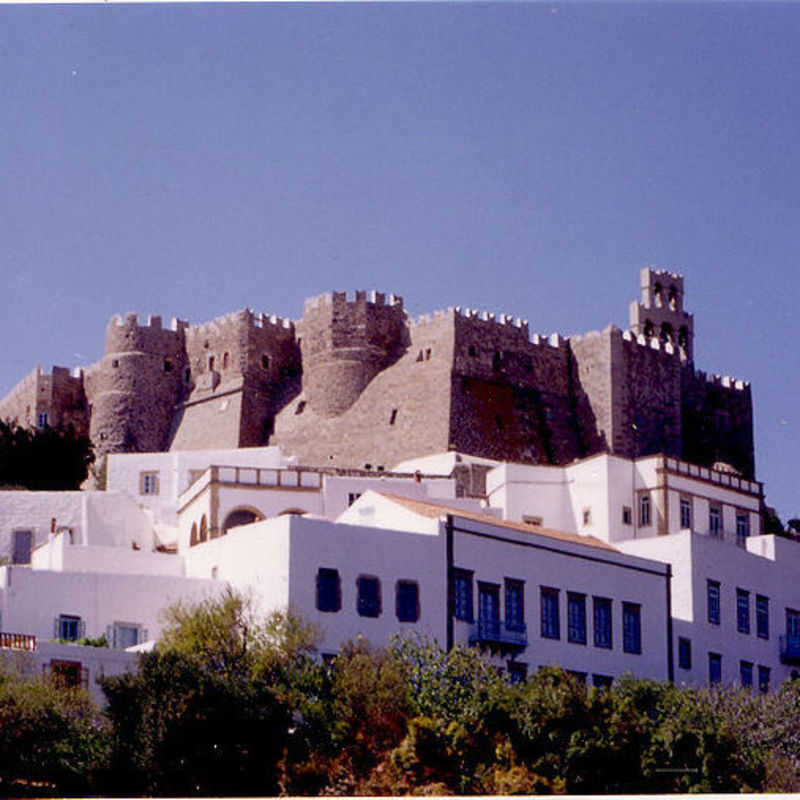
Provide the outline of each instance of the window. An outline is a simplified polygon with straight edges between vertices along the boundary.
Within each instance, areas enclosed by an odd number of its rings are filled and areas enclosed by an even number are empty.
[[[456,568],[453,571],[453,612],[456,619],[473,622],[473,615],[472,580],[473,572]]]
[[[766,694],[769,690],[770,682],[770,668],[765,666],[758,666],[758,673],[759,691]]]
[[[586,644],[587,640],[586,627],[586,606],[584,594],[569,592],[567,596],[568,608],[568,641],[573,643]]]
[[[37,426],[40,428],[45,428],[48,424],[48,412],[42,411],[37,414]]]
[[[708,656],[709,674],[709,684],[717,684],[721,683],[722,677],[722,656],[718,653],[709,652]]]
[[[171,359],[165,357],[163,364],[163,368],[165,373],[170,373],[173,368],[173,364]]]
[[[736,527],[737,545],[745,548],[746,540],[750,535],[750,529],[749,514],[745,512],[740,512],[736,514]]]
[[[62,614],[55,621],[55,638],[65,641],[76,641],[84,635],[84,626],[79,616]]]
[[[645,494],[640,498],[640,526],[649,526],[651,523],[651,503],[649,495]]]
[[[525,628],[524,617],[524,582],[520,580],[505,578],[505,624],[507,629],[515,631],[523,631]]]
[[[381,599],[380,582],[378,578],[373,576],[360,576],[357,580],[357,611],[360,616],[366,617],[377,618],[381,613]]]
[[[493,637],[499,634],[500,605],[499,590],[499,585],[482,582],[478,582],[478,606],[480,627]]]
[[[592,519],[591,512],[591,508],[588,507],[583,509],[582,514],[582,521],[584,526],[588,526],[591,525]]]
[[[756,595],[756,629],[758,638],[769,639],[769,598],[761,595]]]
[[[690,498],[680,497],[680,525],[681,529],[692,529],[692,506]]]
[[[719,625],[721,616],[720,605],[720,583],[712,580],[707,580],[707,616],[708,622],[715,625]]]
[[[741,660],[740,663],[740,682],[742,687],[749,689],[753,686],[753,662]]]
[[[624,601],[623,606],[623,652],[638,654],[642,653],[641,642],[641,605]]]
[[[566,670],[567,674],[582,687],[585,687],[587,677],[587,673],[585,672],[574,670]]]
[[[691,669],[691,641],[687,638],[683,637],[679,637],[678,642],[678,661],[680,669]]]
[[[117,622],[107,630],[107,637],[112,647],[122,649],[134,646],[147,640],[147,631],[137,624]]]
[[[612,646],[612,601],[607,598],[593,597],[594,626],[594,643],[596,647],[606,648],[610,649]]]
[[[528,665],[526,663],[513,661],[507,662],[507,667],[509,682],[513,685],[523,684],[527,678]]]
[[[741,589],[736,589],[737,607],[737,630],[742,633],[750,634],[750,607],[749,592]]]
[[[209,372],[213,371],[215,366],[215,357],[212,355],[208,357],[208,368]]]
[[[394,425],[396,421],[398,410],[398,409],[394,408],[396,409],[392,409],[389,422],[390,426]]]
[[[709,510],[709,534],[714,537],[718,538],[722,538],[722,516],[720,508],[716,506],[711,506]]]
[[[800,611],[787,607],[785,611],[786,617],[786,635],[796,640],[800,637]]]
[[[262,363],[262,368],[266,370],[269,370],[270,366],[270,359],[269,355],[263,353],[261,361]]]
[[[316,581],[316,609],[323,612],[337,612],[341,610],[341,582],[339,573],[337,569],[322,567],[318,569]]]
[[[537,526],[543,526],[543,518],[542,516],[523,514],[522,519],[523,523],[530,525]]]
[[[622,513],[622,520],[623,524],[628,525],[632,525],[632,511],[631,507],[627,506],[623,506]]]
[[[61,688],[88,688],[88,668],[83,667],[80,661],[75,661],[56,659],[52,659],[48,664],[43,664],[43,671],[50,676],[54,683]]]
[[[613,677],[605,675],[597,674],[592,674],[592,682],[593,686],[599,689],[608,689],[612,686],[613,682]]]
[[[541,635],[543,638],[560,639],[559,600],[559,590],[555,589],[542,587],[541,592]]]
[[[26,564],[30,563],[33,540],[33,532],[29,530],[19,530],[14,532],[12,560],[12,564]]]
[[[207,518],[204,513],[201,518],[199,534],[199,542],[203,542],[207,541],[208,537],[208,527]]]
[[[417,582],[406,580],[398,580],[396,586],[396,615],[399,622],[418,622],[420,612],[419,601],[419,590]]]
[[[297,404],[294,414],[298,415],[302,414],[306,406],[306,400],[300,400]]]
[[[357,492],[349,492],[348,495],[348,507],[352,505],[361,495],[363,493]]]
[[[158,472],[142,472],[140,475],[140,495],[159,495],[159,487]]]

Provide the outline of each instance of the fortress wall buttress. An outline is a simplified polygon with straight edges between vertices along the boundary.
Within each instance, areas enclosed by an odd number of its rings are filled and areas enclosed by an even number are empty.
[[[302,464],[388,468],[399,462],[416,456],[446,451],[450,443],[450,399],[454,336],[452,313],[438,312],[418,323],[410,322],[408,332],[409,342],[404,354],[390,365],[379,371],[364,388],[350,407],[334,417],[320,415],[308,401],[305,389],[277,414],[272,444],[280,444],[285,453],[296,456]]]
[[[707,375],[703,372],[694,370],[691,365],[685,365],[682,374],[683,457],[687,460],[705,466],[712,466],[716,461],[729,464],[742,473],[744,477],[751,479],[755,478],[755,463],[753,433],[753,410],[750,384],[727,376]]]
[[[50,374],[44,372],[38,366],[15,386],[12,390],[0,403],[0,420],[9,420],[25,427],[36,427],[45,422],[52,427],[67,428],[71,425],[79,435],[88,434],[89,420],[84,388],[83,373],[79,369],[74,376],[67,367],[54,366]]]
[[[569,343],[558,335],[529,337],[527,322],[504,315],[479,314],[474,311],[457,309],[455,317],[455,349],[451,422],[452,428],[451,439],[456,450],[495,458],[540,463],[565,463],[583,454],[574,417],[571,392]]]
[[[184,323],[175,322],[173,329],[162,329],[160,317],[150,317],[146,326],[139,325],[137,315],[130,313],[123,318],[114,316],[108,325],[105,357],[92,368],[87,379],[87,393],[91,409],[90,433],[98,455],[110,452],[130,452],[159,451],[166,449],[174,408],[182,393],[185,364]]]
[[[408,344],[407,321],[401,297],[357,291],[354,299],[349,299],[346,293],[335,292],[310,299],[305,302],[303,319],[298,325],[298,333],[301,338],[304,392],[310,406],[322,417],[336,417],[354,404],[363,390],[378,373],[401,356]]]
[[[245,309],[203,324],[186,328],[187,369],[184,376],[187,386],[186,397],[176,416],[170,443],[170,449],[193,449],[208,446],[209,426],[215,429],[213,446],[220,447],[256,446],[265,443],[271,430],[275,407],[290,376],[299,382],[300,362],[293,321],[287,319],[261,314]]]
[[[0,420],[15,423],[27,427],[36,426],[37,418],[37,405],[39,401],[39,390],[42,373],[41,367],[38,366],[20,381],[13,388],[0,402]]]

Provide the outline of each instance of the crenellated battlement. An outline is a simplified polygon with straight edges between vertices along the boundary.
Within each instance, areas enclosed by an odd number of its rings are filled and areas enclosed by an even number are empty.
[[[710,386],[717,387],[739,391],[746,391],[750,386],[750,382],[735,378],[731,376],[722,376],[715,374],[708,374],[699,370],[695,370],[693,374],[696,381]]]
[[[651,268],[650,271],[653,276],[658,279],[677,282],[682,282],[684,278],[683,274],[664,269],[655,269]]]
[[[392,293],[387,295],[376,291],[355,290],[353,293],[332,291],[305,300],[304,307],[304,314],[329,306],[356,305],[370,305],[378,307],[403,308],[403,298]]]
[[[661,341],[657,336],[648,337],[641,333],[637,334],[636,332],[629,329],[622,333],[622,337],[624,341],[632,345],[636,345],[657,351],[661,351],[668,355],[674,355],[682,361],[688,360],[685,351],[680,347],[668,341]]]
[[[0,404],[0,416],[13,416],[32,426],[48,419],[63,424],[85,420],[98,453],[147,449],[248,446],[276,442],[302,458],[384,464],[441,449],[460,448],[473,454],[539,463],[565,463],[589,453],[606,451],[631,456],[660,452],[701,463],[723,461],[754,475],[751,386],[743,380],[693,370],[694,317],[684,310],[684,277],[675,270],[646,267],[639,273],[640,298],[631,304],[627,331],[614,326],[573,336],[533,332],[526,317],[454,305],[411,319],[400,296],[372,291],[333,291],[306,299],[299,320],[243,309],[195,325],[175,317],[168,327],[157,314],[144,318],[133,312],[112,317],[108,325],[104,358],[72,374],[57,366],[50,375],[37,368],[20,382]]]

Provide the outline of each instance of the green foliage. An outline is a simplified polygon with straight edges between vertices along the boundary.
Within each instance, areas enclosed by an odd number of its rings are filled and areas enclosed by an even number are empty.
[[[96,775],[106,761],[109,744],[109,731],[103,717],[84,690],[61,688],[53,681],[43,678],[29,679],[14,671],[3,669],[0,673],[0,795],[69,795],[94,792]]]
[[[155,651],[142,657],[137,673],[103,680],[108,702],[108,714],[114,724],[115,738],[111,764],[113,774],[122,780],[127,792],[167,795],[274,795],[279,787],[281,757],[290,735],[292,709],[288,699],[295,697],[292,675],[302,675],[315,634],[311,628],[286,614],[274,614],[261,620],[250,597],[228,590],[219,597],[207,599],[196,604],[177,603],[165,612],[165,631]]]
[[[88,437],[77,435],[73,427],[63,431],[48,427],[32,430],[7,422],[0,421],[0,486],[21,488],[31,490],[76,490],[85,481],[94,458],[92,444]]]

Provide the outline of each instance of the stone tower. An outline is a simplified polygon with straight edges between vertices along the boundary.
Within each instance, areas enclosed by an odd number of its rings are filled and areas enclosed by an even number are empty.
[[[186,367],[184,332],[187,324],[175,320],[172,329],[162,329],[160,316],[150,316],[146,326],[139,325],[137,314],[129,313],[123,318],[117,316],[111,319],[107,329],[105,354],[103,359],[88,372],[85,379],[87,397],[91,408],[90,434],[98,455],[110,452],[162,451],[167,448],[174,409],[183,392],[183,377]]]
[[[656,336],[663,344],[671,344],[679,350],[681,357],[693,362],[693,316],[684,311],[684,276],[664,270],[654,270],[647,266],[640,271],[641,300],[631,302],[629,322],[631,330],[637,335],[643,335],[647,341]]]
[[[402,298],[373,292],[368,298],[366,291],[357,291],[354,300],[349,300],[346,293],[335,292],[309,299],[305,302],[303,319],[299,326],[303,367],[303,385],[308,403],[317,414],[324,417],[337,416],[350,408],[364,389],[377,374],[396,361],[404,351],[408,342],[406,319]]]

